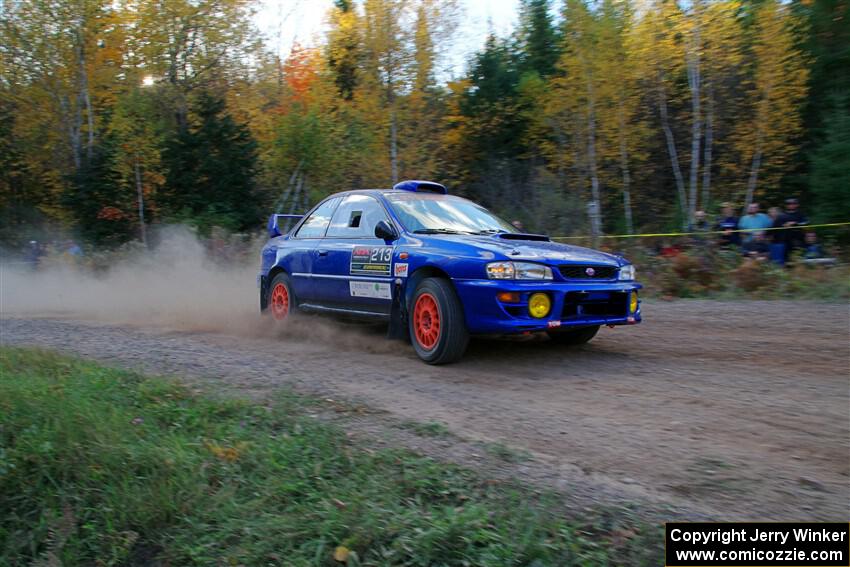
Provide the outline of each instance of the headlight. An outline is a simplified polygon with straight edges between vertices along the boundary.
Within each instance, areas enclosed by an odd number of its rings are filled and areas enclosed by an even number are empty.
[[[635,279],[636,273],[634,265],[629,264],[621,267],[619,273],[618,280],[628,280],[630,281]]]
[[[552,269],[541,264],[526,262],[508,262],[495,262],[487,264],[486,269],[488,278],[493,279],[520,280],[553,280]]]

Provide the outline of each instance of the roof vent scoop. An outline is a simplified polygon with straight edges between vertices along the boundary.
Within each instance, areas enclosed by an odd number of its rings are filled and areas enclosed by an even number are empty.
[[[393,186],[393,190],[401,190],[413,192],[418,192],[440,194],[448,194],[446,187],[441,184],[435,182],[422,180],[406,180],[398,183]]]

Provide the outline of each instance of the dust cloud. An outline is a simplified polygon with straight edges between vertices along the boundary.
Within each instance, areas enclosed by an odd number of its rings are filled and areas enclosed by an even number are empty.
[[[0,274],[0,312],[4,316],[77,318],[126,325],[155,326],[194,331],[219,331],[243,333],[256,327],[259,319],[256,280],[259,255],[253,254],[242,262],[224,262],[213,258],[194,234],[185,227],[176,226],[163,229],[160,242],[154,250],[134,253],[119,257],[103,274],[59,262],[46,262],[36,270],[18,265],[4,265]]]
[[[357,350],[371,352],[398,352],[399,342],[384,340],[385,327],[352,323],[318,316],[300,315],[289,318],[286,324],[280,325],[260,315],[256,281],[259,265],[259,241],[242,260],[223,260],[213,256],[191,230],[180,225],[161,229],[158,245],[154,249],[119,255],[107,271],[98,273],[58,261],[47,261],[36,270],[17,264],[0,265],[0,317],[76,319],[130,327],[153,327],[170,331],[219,333],[245,337],[262,337],[327,346],[329,350]]]

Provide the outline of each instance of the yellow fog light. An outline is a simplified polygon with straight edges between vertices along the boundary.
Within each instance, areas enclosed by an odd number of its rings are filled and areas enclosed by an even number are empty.
[[[534,293],[529,297],[528,308],[529,313],[532,317],[539,318],[543,318],[549,314],[551,307],[551,301],[546,293]]]
[[[630,295],[630,313],[634,313],[637,311],[638,305],[638,295],[637,291],[633,291]]]

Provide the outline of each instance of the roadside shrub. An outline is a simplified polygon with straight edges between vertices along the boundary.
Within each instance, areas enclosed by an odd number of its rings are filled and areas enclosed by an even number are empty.
[[[768,274],[769,270],[764,261],[761,261],[750,258],[745,258],[741,264],[731,272],[732,279],[737,287],[746,292],[752,293],[768,285],[770,279]]]

